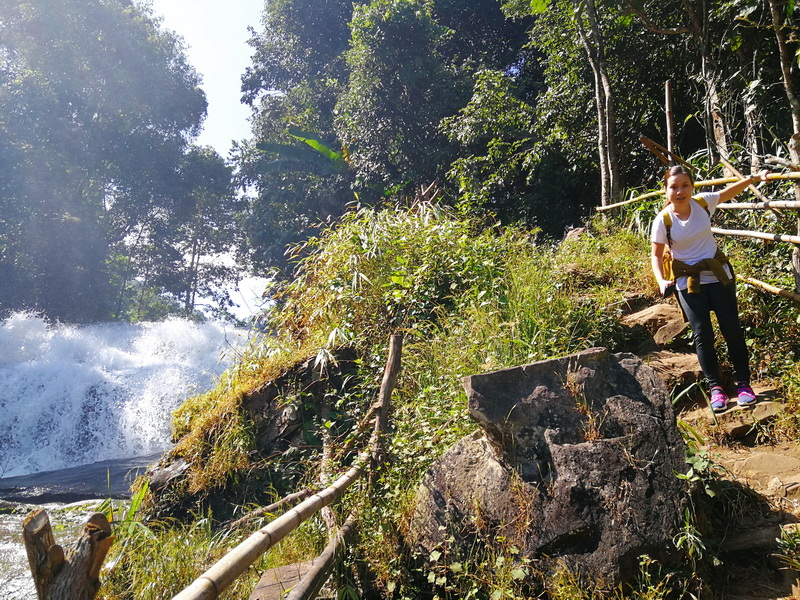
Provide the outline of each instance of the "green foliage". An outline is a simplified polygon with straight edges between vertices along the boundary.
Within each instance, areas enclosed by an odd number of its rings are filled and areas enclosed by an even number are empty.
[[[493,229],[476,233],[472,223],[441,207],[420,202],[409,208],[378,210],[363,208],[346,216],[338,226],[324,229],[319,237],[311,239],[304,247],[307,256],[298,263],[296,279],[276,294],[280,309],[274,312],[273,327],[300,340],[315,332],[317,337],[328,338],[334,330],[347,339],[356,339],[356,345],[382,343],[386,332],[395,329],[413,329],[434,318],[438,310],[450,308],[464,291],[480,284],[490,286],[499,273],[504,254],[518,243],[512,235],[496,235]]]
[[[351,44],[346,56],[349,69],[349,83],[337,102],[337,128],[342,139],[350,140],[351,163],[362,185],[385,187],[406,186],[411,189],[422,183],[433,181],[441,174],[440,167],[447,151],[446,141],[437,128],[439,121],[457,110],[462,102],[463,88],[458,79],[447,68],[439,47],[445,31],[432,17],[429,3],[421,0],[374,0],[367,5],[355,8],[351,28]]]
[[[785,564],[787,568],[795,570],[800,570],[800,531],[796,528],[786,528],[781,530],[781,536],[776,540],[778,543],[778,552],[774,555]]]

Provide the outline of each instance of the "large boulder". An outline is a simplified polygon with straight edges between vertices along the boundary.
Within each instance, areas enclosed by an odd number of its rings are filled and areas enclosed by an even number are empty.
[[[638,558],[644,554],[664,561],[674,557],[673,539],[685,496],[684,483],[674,475],[685,470],[684,446],[665,387],[656,373],[632,354],[612,354],[600,348],[565,357],[464,378],[470,413],[483,430],[459,442],[431,467],[418,492],[410,530],[410,544],[424,557],[437,549],[454,561],[464,560],[478,547],[501,543],[519,550],[519,560],[532,561],[534,571],[545,577],[565,567],[586,580],[616,585],[638,575]]]

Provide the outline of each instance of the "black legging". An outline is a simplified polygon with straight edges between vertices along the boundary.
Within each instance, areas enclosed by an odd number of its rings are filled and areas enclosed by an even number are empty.
[[[718,283],[701,284],[699,293],[691,294],[686,290],[678,290],[678,299],[691,327],[696,351],[700,365],[710,387],[722,384],[718,358],[714,345],[714,333],[710,313],[714,310],[722,334],[726,342],[730,359],[733,366],[737,381],[750,382],[749,354],[738,314],[735,284],[725,285]]]

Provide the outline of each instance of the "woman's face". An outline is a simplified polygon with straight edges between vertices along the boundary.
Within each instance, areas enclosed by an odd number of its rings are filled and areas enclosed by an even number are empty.
[[[681,208],[687,206],[693,192],[693,184],[691,178],[685,174],[677,174],[669,177],[666,182],[666,196],[668,201],[676,208]]]

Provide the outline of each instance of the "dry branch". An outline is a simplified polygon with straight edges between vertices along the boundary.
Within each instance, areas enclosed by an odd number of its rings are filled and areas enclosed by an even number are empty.
[[[297,501],[303,500],[311,495],[312,491],[308,489],[290,494],[275,502],[265,507],[261,507],[228,524],[229,529],[235,529],[248,522],[255,519],[269,514],[274,512],[286,504],[293,504]]]

